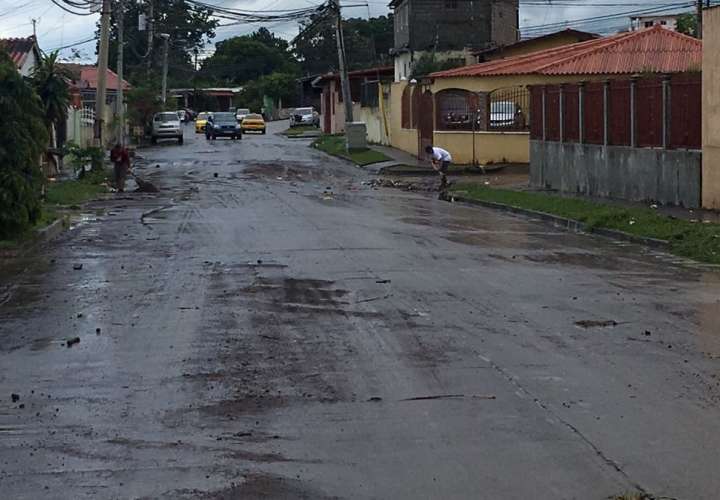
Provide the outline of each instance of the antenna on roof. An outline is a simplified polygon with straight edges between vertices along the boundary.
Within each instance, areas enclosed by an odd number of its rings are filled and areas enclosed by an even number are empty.
[[[33,37],[36,38],[36,29],[37,19],[35,18],[31,18],[31,20],[33,27]]]

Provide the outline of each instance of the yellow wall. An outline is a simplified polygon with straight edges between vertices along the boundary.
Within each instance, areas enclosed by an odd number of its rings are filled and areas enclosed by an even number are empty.
[[[401,107],[403,90],[408,84],[406,81],[392,83],[390,94],[390,140],[393,147],[400,149],[414,155],[417,155],[418,141],[416,129],[405,129],[401,127]]]
[[[495,60],[527,54],[534,52],[576,43],[579,41],[578,37],[569,33],[565,33],[549,39],[546,39],[530,41],[519,46],[509,46],[505,48],[500,52],[488,55],[484,58],[488,61]]]
[[[720,210],[720,87],[718,83],[720,79],[720,8],[716,7],[704,10],[703,17],[703,46],[702,81],[703,96],[702,107],[702,207]]]
[[[453,156],[453,163],[460,164],[471,164],[473,160],[473,136],[475,142],[475,161],[480,164],[486,164],[503,162],[522,163],[529,163],[529,134],[525,132],[476,132],[474,136],[472,132],[436,132],[434,134],[434,145],[446,149]]]

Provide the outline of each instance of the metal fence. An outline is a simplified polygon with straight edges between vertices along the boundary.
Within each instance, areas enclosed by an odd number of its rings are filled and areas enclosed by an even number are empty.
[[[532,139],[550,141],[636,147],[651,147],[673,149],[701,149],[701,75],[696,73],[619,79],[608,81],[539,86],[531,86],[530,91],[530,130]]]
[[[487,130],[492,131],[528,131],[529,119],[531,113],[530,102],[530,95],[526,87],[519,87],[501,88],[488,93]]]

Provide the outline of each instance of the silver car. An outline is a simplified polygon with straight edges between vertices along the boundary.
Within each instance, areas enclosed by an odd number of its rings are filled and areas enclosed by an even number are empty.
[[[155,145],[159,139],[177,139],[179,144],[183,144],[183,133],[182,124],[178,115],[176,112],[161,112],[155,114],[153,118],[151,141]]]

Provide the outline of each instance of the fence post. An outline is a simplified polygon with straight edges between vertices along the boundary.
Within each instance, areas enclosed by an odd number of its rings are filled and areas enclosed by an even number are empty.
[[[669,144],[670,102],[671,97],[670,94],[670,86],[669,75],[664,75],[662,82],[662,145],[663,149],[669,149]]]
[[[636,120],[636,90],[637,78],[633,76],[630,82],[630,146],[634,148],[637,147]]]
[[[609,142],[609,81],[603,81],[603,145],[607,146]]]
[[[585,83],[581,81],[578,85],[578,117],[579,121],[578,126],[578,143],[583,145],[584,141],[584,91]]]
[[[564,142],[564,104],[563,100],[564,100],[563,86],[562,84],[558,86],[559,88],[558,92],[559,92],[559,141],[560,143]]]
[[[546,86],[542,86],[542,139],[545,143],[546,139]]]

